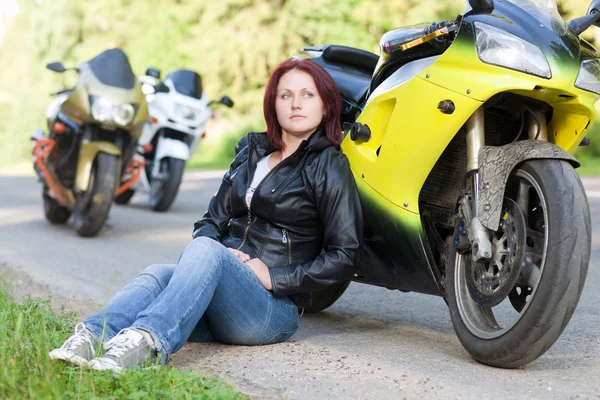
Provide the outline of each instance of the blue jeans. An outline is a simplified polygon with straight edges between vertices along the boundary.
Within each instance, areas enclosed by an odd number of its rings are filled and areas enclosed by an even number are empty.
[[[221,244],[209,238],[196,238],[187,246],[176,265],[152,265],[138,275],[113,297],[103,309],[84,322],[103,341],[109,340],[121,330],[130,327],[144,329],[152,335],[162,363],[166,363],[170,355],[176,352],[188,341],[208,342],[213,341],[242,345],[256,345],[277,343],[290,338],[298,328],[299,318],[297,306],[287,297],[276,298],[264,288],[251,269],[242,262]]]

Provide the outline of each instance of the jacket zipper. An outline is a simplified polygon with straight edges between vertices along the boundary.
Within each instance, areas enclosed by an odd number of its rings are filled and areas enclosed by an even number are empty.
[[[299,147],[294,153],[284,160],[282,161],[269,172],[257,186],[254,193],[257,193],[262,184],[279,168],[287,162],[300,151],[306,150],[306,153],[303,158],[303,160],[310,151],[310,148],[302,149]],[[249,225],[245,229],[242,244],[238,247],[238,251],[244,245],[246,240],[248,231],[252,224],[256,222],[257,217],[252,217],[251,210],[252,201],[254,200],[254,194],[248,207],[248,217]],[[291,265],[291,243],[288,239],[288,260]],[[251,183],[250,178],[250,171],[248,167],[248,186]],[[250,141],[248,145],[250,152]],[[286,238],[287,241],[287,235],[284,235]]]
[[[292,235],[288,235],[288,233],[286,229],[282,229],[282,235],[283,233],[282,242],[283,244],[287,244],[288,250],[288,264],[292,264],[291,245],[292,245],[291,236]]]
[[[256,222],[256,218],[258,217],[252,217],[254,218],[250,219],[250,213],[249,215],[249,223],[247,227],[246,227],[244,231],[243,240],[239,247],[236,249],[240,250],[245,243],[247,236],[248,231],[252,225]]]
[[[259,189],[262,185],[276,170],[280,168],[292,159],[295,155],[301,151],[306,151],[301,161],[302,162],[312,148],[308,147],[306,149],[302,149],[299,147],[296,151],[287,158],[281,162],[268,172],[266,176],[263,179],[257,186],[254,193],[258,193]],[[250,221],[251,211],[251,206],[254,199],[254,194],[248,207],[248,216]],[[248,167],[248,185],[251,185],[250,171]]]
[[[291,158],[290,156],[289,158],[281,162],[269,172],[257,186],[248,207],[248,225],[245,229],[242,244],[238,247],[238,251],[244,245],[247,237],[247,234],[251,226],[256,222],[257,218],[256,216],[252,217],[251,210],[252,201],[254,200],[254,196],[258,191],[261,185],[266,181],[268,177],[273,174],[275,170]]]

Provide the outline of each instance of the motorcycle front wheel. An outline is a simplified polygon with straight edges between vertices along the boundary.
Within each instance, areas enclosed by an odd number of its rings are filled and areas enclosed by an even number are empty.
[[[185,161],[177,158],[165,157],[158,162],[160,162],[159,175],[152,178],[151,184],[150,205],[154,211],[167,211],[172,204],[177,194],[183,175],[185,165]]]
[[[115,156],[104,153],[98,153],[94,161],[90,175],[90,180],[87,192],[77,195],[74,213],[74,225],[79,235],[83,237],[91,237],[96,236],[103,226],[108,216],[109,211],[112,204],[117,187],[117,179],[119,158]]]
[[[505,193],[505,204],[517,204],[502,212],[507,223],[511,218],[522,221],[520,229],[501,228],[491,237],[494,254],[491,262],[472,264],[470,252],[460,255],[452,245],[447,269],[447,300],[453,325],[460,342],[475,360],[487,365],[504,368],[516,368],[536,359],[552,346],[565,328],[575,309],[585,282],[591,251],[591,225],[589,207],[584,189],[576,172],[568,162],[556,160],[529,160],[515,169],[508,180]],[[495,276],[502,277],[502,271],[510,260],[521,260],[512,265],[519,270],[514,279],[498,279],[493,287],[507,294],[492,304],[487,304],[472,293],[479,293],[478,285],[493,282]],[[506,288],[498,287],[509,282]],[[520,234],[525,238],[513,237]]]

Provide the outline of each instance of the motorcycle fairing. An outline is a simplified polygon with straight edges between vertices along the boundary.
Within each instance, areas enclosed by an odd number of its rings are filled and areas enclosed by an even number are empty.
[[[582,59],[600,57],[591,47],[579,44],[579,39],[570,30],[564,37],[544,27],[534,18],[513,4],[505,2],[496,2],[496,7],[491,14],[468,14],[463,18],[456,39],[434,64],[413,78],[371,98],[357,120],[371,129],[372,137],[369,142],[357,143],[346,137],[342,144],[356,178],[361,195],[369,209],[365,223],[366,238],[371,238],[370,247],[378,244],[371,239],[378,234],[387,239],[383,242],[388,247],[386,261],[367,256],[361,261],[364,269],[371,267],[369,280],[390,287],[382,277],[396,276],[419,281],[426,276],[432,288],[441,277],[435,268],[421,261],[431,259],[431,243],[425,243],[419,249],[417,237],[426,237],[420,217],[419,196],[430,173],[452,140],[478,108],[498,93],[513,93],[545,102],[552,107],[553,112],[548,123],[548,141],[567,152],[572,152],[591,129],[600,129],[596,121],[595,103],[597,95],[574,86]],[[477,55],[474,24],[478,21],[503,29],[541,47],[552,70],[552,76],[549,80],[518,71],[483,63]],[[456,110],[450,115],[437,111],[438,104],[445,100],[453,101]],[[460,195],[457,184],[452,186],[456,192],[443,194],[456,200]],[[397,288],[405,287],[397,278],[394,284]]]
[[[71,92],[62,93],[54,97],[53,99],[46,109],[45,116],[47,120],[53,122],[58,116],[61,110],[62,104],[66,101],[69,96]]]
[[[369,141],[361,143],[353,142],[348,135],[342,143],[343,150],[350,160],[350,166],[357,176],[380,195],[405,212],[419,214],[419,194],[424,183],[433,167],[454,136],[469,118],[483,103],[434,84],[424,79],[414,78],[397,87],[371,99],[357,121],[369,126],[372,135]],[[456,109],[453,114],[445,114],[437,111],[438,103],[447,99],[454,103]]]
[[[582,60],[589,58],[599,58],[600,54],[590,46],[586,46],[571,30],[561,37],[552,30],[544,27],[534,18],[515,5],[509,2],[495,2],[495,10],[490,14],[465,15],[458,36],[452,45],[431,68],[419,75],[422,79],[429,73],[429,80],[454,92],[464,94],[479,101],[485,102],[498,93],[510,92],[546,102],[553,108],[553,117],[548,126],[549,140],[568,152],[573,152],[585,135],[594,124],[596,117],[594,105],[598,95],[578,88],[574,85]],[[506,68],[483,63],[478,56],[475,43],[474,22],[481,22],[506,31],[540,47],[549,63],[553,77],[546,79]]]
[[[342,144],[343,151],[347,155],[358,186],[365,216],[365,246],[377,251],[367,251],[361,260],[362,269],[365,273],[365,281],[374,281],[386,287],[438,295],[442,293],[439,283],[441,276],[426,240],[427,235],[422,226],[419,210],[419,197],[420,191],[431,170],[454,135],[440,136],[438,130],[442,127],[453,132],[458,132],[466,120],[482,103],[440,87],[417,77],[371,100],[357,121],[368,125],[372,133],[371,141],[357,144],[347,137]],[[441,100],[452,100],[456,107],[455,114],[431,113]],[[406,134],[384,135],[391,127],[403,130]],[[376,253],[387,255],[384,257],[370,257]],[[460,196],[458,191],[453,198]]]
[[[432,56],[412,61],[403,65],[393,73],[368,96],[367,104],[371,98],[376,98],[383,93],[394,88],[411,79],[421,72],[430,67],[436,62],[439,56]]]
[[[61,112],[78,124],[93,123],[98,124],[99,122],[94,120],[91,114],[90,96],[102,97],[113,105],[119,105],[127,103],[137,105],[138,108],[133,121],[129,126],[125,127],[119,125],[115,122],[103,121],[102,125],[128,131],[134,137],[137,139],[141,136],[143,126],[148,117],[148,108],[141,88],[141,84],[135,80],[133,87],[126,89],[118,86],[116,81],[111,81],[107,76],[103,77],[104,82],[109,82],[111,85],[104,83],[98,77],[94,71],[90,63],[97,59],[95,58],[91,61],[80,64],[79,69],[79,75],[77,83],[68,97],[62,104]],[[101,57],[100,61],[110,61],[114,57]],[[114,72],[115,66],[111,66],[108,70]],[[48,120],[49,125],[54,121]],[[94,68],[98,68],[97,64]],[[129,69],[131,68],[127,63]]]
[[[436,295],[442,295],[442,289],[438,285],[440,274],[433,260],[432,254],[426,250],[424,243],[427,239],[421,229],[421,221],[418,215],[405,212],[400,208],[388,202],[376,193],[356,176],[365,222],[364,242],[360,265],[361,276],[354,280],[390,288]]]

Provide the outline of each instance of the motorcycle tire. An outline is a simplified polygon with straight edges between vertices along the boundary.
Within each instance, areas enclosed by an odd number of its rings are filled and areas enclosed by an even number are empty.
[[[87,192],[79,196],[76,202],[74,216],[74,223],[77,233],[83,237],[91,237],[96,236],[103,226],[108,216],[117,187],[118,166],[119,158],[115,156],[104,153],[98,153],[94,162],[90,175],[90,184]]]
[[[342,295],[350,284],[350,281],[343,281],[343,282],[333,285],[319,291],[313,292],[312,297],[312,304],[304,310],[307,313],[317,313],[326,309],[334,304]]]
[[[129,189],[128,189],[119,195],[115,197],[115,203],[119,204],[120,205],[127,205],[135,193],[135,190]]]
[[[71,215],[71,210],[63,206],[56,200],[45,193],[43,193],[43,200],[44,212],[47,219],[51,223],[56,225],[65,224]]]
[[[161,160],[161,172],[166,173],[167,177],[159,193],[157,194],[151,194],[151,198],[150,202],[154,211],[162,212],[168,210],[174,201],[181,183],[185,165],[185,160],[167,157]],[[166,166],[166,171],[162,170]]]
[[[510,176],[505,191],[505,198],[517,197],[518,210],[524,217],[521,232],[525,233],[525,255],[518,264],[519,277],[509,293],[500,304],[492,307],[483,306],[470,295],[465,268],[470,258],[470,254],[460,255],[452,245],[449,253],[447,273],[447,300],[453,325],[460,342],[475,360],[483,364],[503,368],[517,368],[534,360],[550,348],[565,328],[575,309],[582,291],[587,273],[591,249],[591,224],[589,206],[583,186],[575,170],[569,163],[559,160],[529,160],[517,167]],[[513,315],[514,321],[503,322]]]

